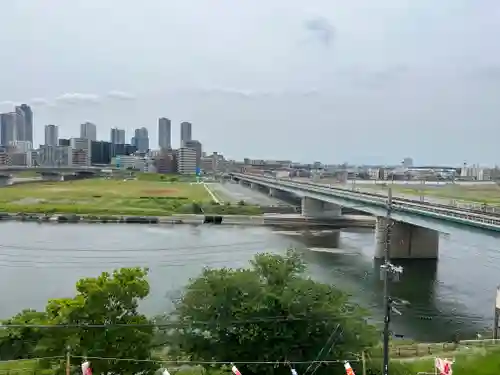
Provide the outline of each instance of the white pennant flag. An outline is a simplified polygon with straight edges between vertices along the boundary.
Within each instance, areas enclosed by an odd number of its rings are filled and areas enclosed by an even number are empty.
[[[82,371],[82,375],[92,375],[92,371],[90,367],[90,363],[87,361],[86,361],[82,363],[81,367]]]
[[[242,375],[241,373],[235,365],[233,365],[231,369],[234,375]]]
[[[355,374],[349,362],[345,360],[344,365],[346,372],[347,375],[355,375]]]
[[[291,374],[294,375],[298,375],[297,371],[293,368],[291,370]]]
[[[162,374],[163,375],[170,375],[169,371],[165,368],[164,367]]]

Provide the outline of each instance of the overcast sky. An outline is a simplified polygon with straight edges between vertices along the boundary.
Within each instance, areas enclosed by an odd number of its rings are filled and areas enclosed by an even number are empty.
[[[125,128],[130,139],[134,128],[144,126],[150,130],[150,144],[157,148],[157,118],[163,116],[172,119],[174,147],[178,146],[180,121],[193,122],[193,137],[201,141],[206,151],[219,151],[229,157],[274,158],[309,162],[398,163],[406,156],[414,157],[415,163],[472,163],[493,164],[499,161],[500,126],[500,0],[492,0],[165,0],[11,0],[0,3],[0,111],[9,111],[15,103],[25,102],[34,105],[35,143],[43,142],[43,126],[49,123],[60,125],[60,137],[78,136],[80,122],[90,121],[97,124],[99,137],[108,141],[111,126]]]

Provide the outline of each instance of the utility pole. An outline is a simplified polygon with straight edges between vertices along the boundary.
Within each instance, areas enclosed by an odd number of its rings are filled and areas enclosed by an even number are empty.
[[[390,324],[392,305],[392,299],[390,295],[389,287],[392,275],[395,275],[395,279],[398,279],[400,273],[402,273],[402,268],[392,265],[390,261],[391,230],[393,225],[391,216],[393,207],[392,196],[392,188],[389,188],[388,193],[386,223],[386,233],[384,255],[384,263],[381,267],[381,274],[384,284],[384,310],[385,314],[384,319],[383,344],[383,375],[389,375],[389,350],[390,328]]]
[[[66,375],[70,375],[71,370],[70,367],[70,347],[68,344],[66,354]]]
[[[499,328],[500,322],[500,285],[497,289],[495,303],[494,325],[493,335],[493,339],[497,340],[498,338],[499,340],[499,334],[500,326]]]

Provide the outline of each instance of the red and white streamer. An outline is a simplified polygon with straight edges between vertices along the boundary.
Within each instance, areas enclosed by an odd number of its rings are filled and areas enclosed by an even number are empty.
[[[344,365],[346,372],[347,375],[355,375],[355,374],[349,362],[347,361],[345,361]]]
[[[233,365],[231,369],[232,373],[235,375],[242,375],[241,373],[235,365]]]

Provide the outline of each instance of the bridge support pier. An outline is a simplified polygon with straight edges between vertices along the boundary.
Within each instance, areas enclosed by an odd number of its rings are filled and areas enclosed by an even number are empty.
[[[6,186],[10,185],[10,179],[11,179],[9,175],[0,175],[0,187]]]
[[[254,190],[258,188],[258,185],[254,183],[250,183],[250,187],[253,191]]]
[[[301,203],[301,212],[302,216],[311,217],[330,217],[341,216],[341,207],[332,203],[325,202],[308,197],[303,197]]]
[[[277,197],[279,194],[278,190],[273,188],[269,188],[269,193],[267,194],[271,197]]]
[[[438,259],[439,247],[439,232],[430,229],[417,226],[407,223],[392,221],[392,223],[389,251],[391,259]],[[375,258],[384,258],[387,226],[387,219],[383,217],[377,217],[376,230],[375,232],[376,240]]]

